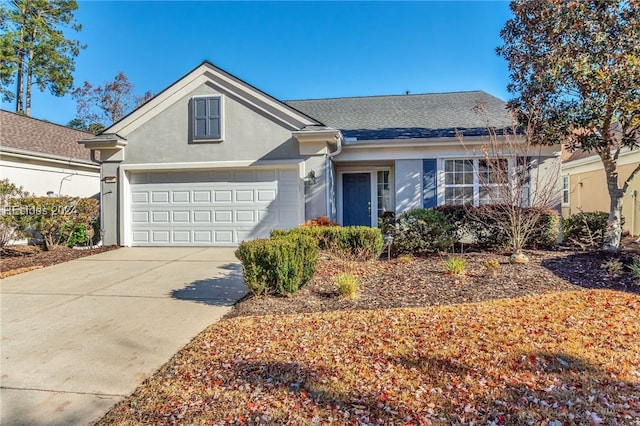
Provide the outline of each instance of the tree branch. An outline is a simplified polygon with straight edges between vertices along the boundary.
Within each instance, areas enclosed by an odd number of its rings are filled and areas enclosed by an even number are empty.
[[[636,174],[640,173],[640,165],[639,163],[636,167],[628,177],[625,181],[622,188],[622,193],[625,194],[631,182],[636,175]]]

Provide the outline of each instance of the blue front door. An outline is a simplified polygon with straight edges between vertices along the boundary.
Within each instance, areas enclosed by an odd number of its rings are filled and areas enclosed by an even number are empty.
[[[343,176],[343,226],[349,226],[362,225],[367,226],[371,226],[371,177],[370,173],[345,173]]]

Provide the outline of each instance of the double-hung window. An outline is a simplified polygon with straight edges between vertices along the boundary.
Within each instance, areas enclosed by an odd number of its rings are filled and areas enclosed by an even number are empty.
[[[474,205],[504,202],[502,194],[504,193],[505,185],[508,185],[508,171],[509,164],[507,159],[497,158],[495,159],[453,159],[444,161],[444,198],[445,204],[455,204],[460,205],[467,204]]]
[[[445,204],[473,204],[475,191],[476,187],[474,175],[474,160],[463,159],[459,160],[445,160]]]
[[[562,196],[562,204],[565,205],[569,205],[570,201],[570,176],[568,175],[563,175],[562,178],[563,187]]]
[[[208,97],[196,97],[192,99],[193,137],[195,141],[222,140],[222,96],[210,96]]]
[[[390,174],[389,170],[381,170],[377,172],[377,195],[378,217],[380,218],[386,212],[393,211],[391,195],[391,191],[390,180],[389,176]]]

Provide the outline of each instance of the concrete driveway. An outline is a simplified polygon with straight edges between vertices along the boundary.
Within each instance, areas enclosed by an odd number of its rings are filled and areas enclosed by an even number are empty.
[[[110,407],[132,391],[202,330],[225,314],[247,291],[241,277],[240,266],[229,248],[121,248],[116,250],[7,278],[0,283],[1,299],[1,355],[0,424],[69,425],[87,424],[99,419]]]

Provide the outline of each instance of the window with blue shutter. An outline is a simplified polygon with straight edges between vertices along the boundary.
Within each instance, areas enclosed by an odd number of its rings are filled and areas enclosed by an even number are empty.
[[[221,97],[218,96],[214,97],[200,97],[194,98],[192,103],[193,111],[193,134],[195,140],[200,140],[221,139],[222,135],[221,128],[222,124],[221,109]]]

